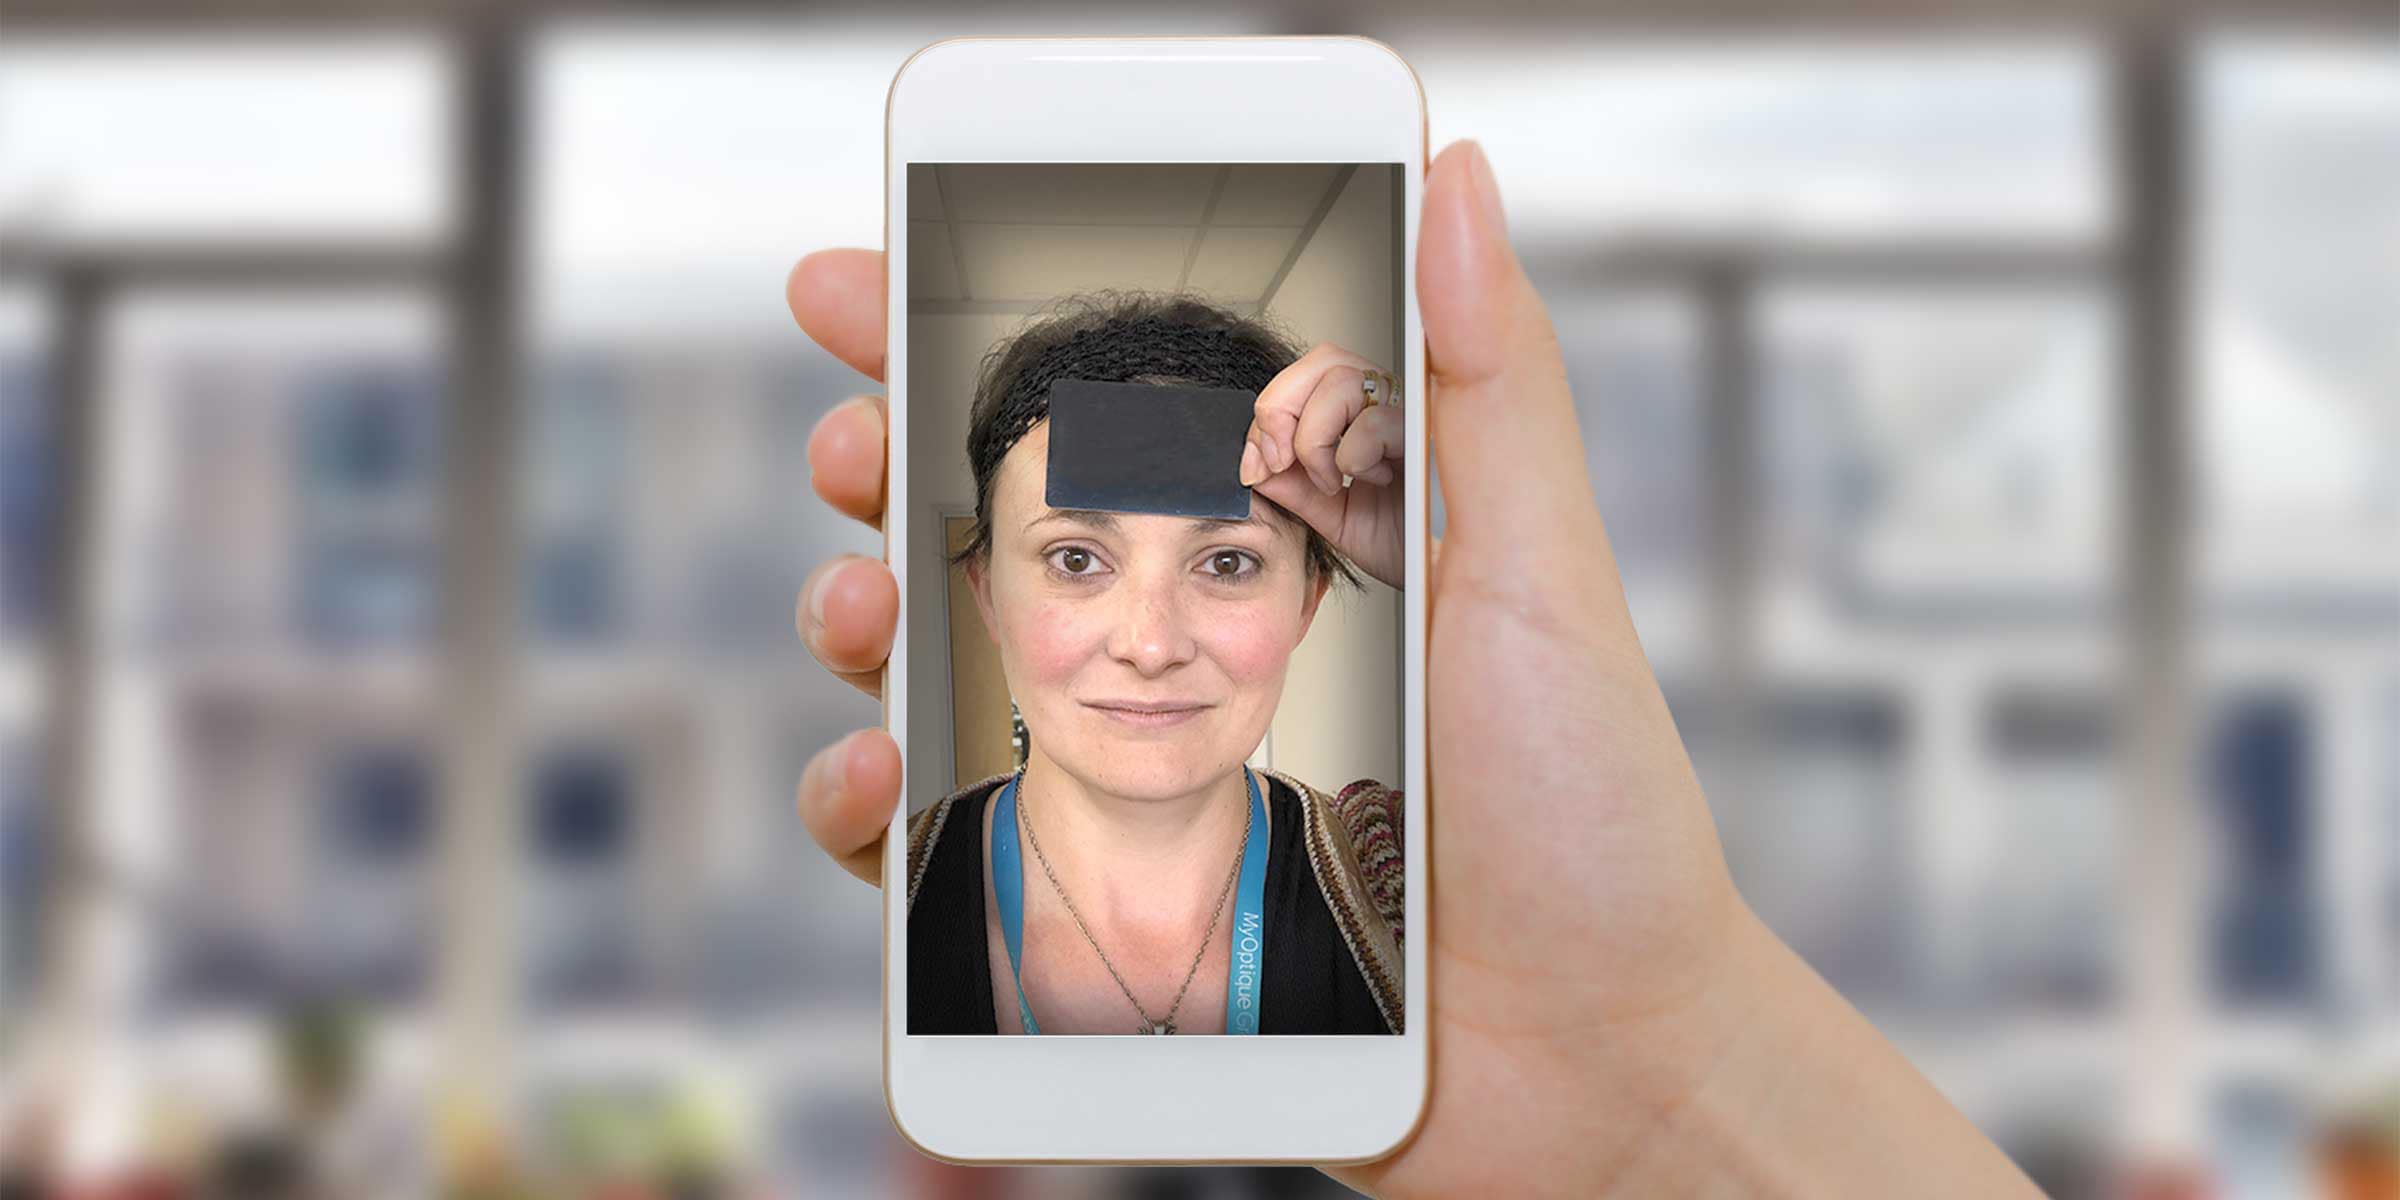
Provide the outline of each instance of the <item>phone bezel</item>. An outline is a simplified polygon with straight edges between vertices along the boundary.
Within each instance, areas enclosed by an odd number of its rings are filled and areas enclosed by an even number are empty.
[[[1408,1021],[1404,1033],[1386,1036],[1217,1038],[934,1036],[906,1034],[905,888],[884,889],[884,1081],[888,1109],[899,1132],[924,1153],[961,1162],[1350,1162],[1375,1160],[1407,1140],[1422,1119],[1429,1071],[1428,888],[1424,679],[1429,495],[1424,407],[1410,404],[1406,422],[1407,527],[1403,608],[1404,756]],[[1414,71],[1386,44],[1359,37],[1208,37],[1202,38],[956,38],[919,49],[896,72],[887,107],[886,174],[888,465],[885,558],[900,586],[899,630],[885,671],[884,721],[907,758],[908,584],[910,493],[907,471],[907,166],[913,162],[1400,162],[1403,174],[1403,395],[1425,397],[1423,338],[1414,283],[1426,146],[1424,95]],[[883,879],[905,879],[905,797],[885,839]]]

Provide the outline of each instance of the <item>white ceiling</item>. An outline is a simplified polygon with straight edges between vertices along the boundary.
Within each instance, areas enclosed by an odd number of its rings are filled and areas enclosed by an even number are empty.
[[[912,307],[1034,308],[1067,293],[1101,287],[1197,291],[1221,303],[1249,308],[1261,305],[1315,228],[1313,220],[1328,207],[1347,171],[1333,164],[921,164],[910,167],[909,284]]]

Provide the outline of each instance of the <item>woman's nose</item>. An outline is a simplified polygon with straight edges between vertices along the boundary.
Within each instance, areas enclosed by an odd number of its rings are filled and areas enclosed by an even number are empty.
[[[1178,579],[1136,576],[1116,590],[1120,607],[1110,635],[1109,653],[1148,677],[1156,675],[1195,657],[1197,642],[1187,624],[1188,617]]]

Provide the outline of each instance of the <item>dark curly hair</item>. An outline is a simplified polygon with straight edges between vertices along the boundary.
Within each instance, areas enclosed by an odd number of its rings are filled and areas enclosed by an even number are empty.
[[[1062,378],[1169,385],[1235,388],[1258,392],[1301,355],[1292,339],[1265,318],[1245,318],[1191,294],[1108,289],[1071,295],[1051,304],[987,352],[981,363],[971,407],[966,447],[977,488],[974,529],[968,542],[948,558],[953,565],[988,556],[991,546],[990,509],[995,477],[1006,453],[1047,415],[1050,384]],[[1330,577],[1356,589],[1364,587],[1356,568],[1315,530],[1277,502],[1257,496],[1271,511],[1304,530],[1309,580]]]

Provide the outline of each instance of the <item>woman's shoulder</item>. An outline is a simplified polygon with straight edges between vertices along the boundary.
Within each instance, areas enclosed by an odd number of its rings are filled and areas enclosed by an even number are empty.
[[[1395,1030],[1401,1028],[1403,961],[1405,938],[1405,877],[1402,793],[1373,780],[1358,780],[1330,793],[1285,773],[1271,769],[1266,772],[1302,798],[1302,837],[1309,861],[1336,921]]]
[[[1405,809],[1402,792],[1372,779],[1359,779],[1329,793],[1283,772],[1270,769],[1267,773],[1291,787],[1341,835],[1378,912],[1384,915],[1397,937],[1404,937],[1402,926],[1405,874],[1403,825]]]
[[[980,813],[982,800],[1012,777],[1013,772],[1002,772],[963,786],[931,805],[911,815],[908,821],[906,860],[907,871],[908,903],[913,905],[929,861],[954,812]]]
[[[1378,910],[1386,912],[1396,937],[1404,941],[1404,806],[1402,792],[1371,779],[1360,779],[1332,794],[1331,805],[1350,838]]]

